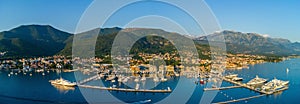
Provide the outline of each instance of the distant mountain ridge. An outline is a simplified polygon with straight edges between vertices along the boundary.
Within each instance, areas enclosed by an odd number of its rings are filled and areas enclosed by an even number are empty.
[[[298,54],[300,53],[299,48],[300,48],[300,44],[296,42],[294,43],[286,39],[276,38],[267,37],[256,33],[245,33],[233,31],[225,30],[220,32],[216,32],[207,36],[204,36],[196,38],[194,40],[200,43],[207,43],[208,38],[213,42],[217,40],[220,40],[223,36],[225,40],[225,41],[228,51],[236,53],[240,53],[259,54],[268,54],[283,55],[287,55]]]
[[[66,55],[70,55],[72,52],[72,42],[74,34],[69,33],[56,29],[49,25],[23,25],[16,28],[6,31],[0,32],[0,52],[7,52],[6,56],[17,56],[22,57],[29,56],[27,57],[36,56],[51,56],[57,54]],[[225,30],[220,32],[216,32],[207,36],[198,37],[193,39],[195,43],[198,50],[205,51],[209,51],[208,43],[207,38],[210,38],[212,41],[217,40],[223,35],[225,38],[225,42],[227,47],[227,51],[233,53],[259,54],[268,55],[294,55],[292,54],[300,55],[300,43],[297,42],[293,43],[286,39],[272,38],[268,37],[255,33],[245,33],[233,31]],[[116,27],[112,28],[99,28],[84,32],[79,34],[99,34],[97,41],[96,50],[96,55],[101,55],[110,54],[111,45],[113,42],[114,38],[121,30],[128,31],[132,31],[138,29],[144,31],[145,34],[149,33],[164,34],[176,34],[178,33],[168,32],[163,30],[157,29],[138,28],[124,29]],[[158,52],[175,51],[171,44],[165,39],[158,37],[150,37],[141,38],[132,49],[135,52]]]

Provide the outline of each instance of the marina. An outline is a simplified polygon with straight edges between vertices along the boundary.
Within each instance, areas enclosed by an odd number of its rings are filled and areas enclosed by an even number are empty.
[[[237,102],[245,100],[247,100],[260,97],[267,95],[269,95],[274,94],[274,93],[283,91],[288,89],[288,85],[287,87],[289,81],[282,81],[275,78],[271,81],[265,84],[260,88],[254,87],[252,85],[260,84],[265,82],[268,80],[261,78],[260,79],[257,75],[254,79],[251,80],[247,83],[242,83],[236,80],[234,80],[234,78],[238,78],[237,74],[229,75],[221,78],[225,81],[234,84],[235,86],[224,87],[214,88],[206,88],[202,89],[205,91],[220,90],[224,90],[234,88],[246,88],[253,91],[260,93],[260,95],[257,95],[243,98],[230,100],[228,101],[213,103],[216,104],[221,104],[228,103]],[[269,90],[266,90],[267,89]]]
[[[130,92],[140,92],[155,93],[171,93],[172,91],[169,87],[166,89],[161,90],[157,90],[141,89],[133,89],[121,88],[105,87],[96,86],[86,85],[78,85],[78,87],[88,88],[97,89],[104,90],[115,91]]]

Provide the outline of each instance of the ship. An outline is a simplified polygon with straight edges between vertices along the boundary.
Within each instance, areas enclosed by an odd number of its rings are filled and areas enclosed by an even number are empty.
[[[265,91],[269,90],[273,91],[278,90],[285,87],[289,84],[289,81],[285,81],[279,80],[275,78],[274,79],[262,86],[262,90],[266,90]]]
[[[60,79],[52,80],[48,81],[53,85],[58,85],[67,86],[71,87],[76,86],[76,83],[72,82],[70,82],[62,78],[58,78]]]
[[[247,85],[256,85],[265,83],[267,80],[268,79],[261,78],[257,76],[259,75],[256,75],[256,77],[248,82],[247,81]]]

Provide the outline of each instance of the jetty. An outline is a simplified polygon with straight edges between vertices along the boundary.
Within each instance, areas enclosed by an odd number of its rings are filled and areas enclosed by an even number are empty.
[[[81,81],[79,81],[78,80],[77,85],[81,85],[96,79],[100,76],[99,75],[96,75],[92,76]]]
[[[133,89],[121,88],[105,87],[96,86],[86,85],[78,85],[78,87],[89,88],[96,89],[105,90],[114,91],[129,92],[143,92],[158,93],[171,93],[172,91],[169,87],[166,89],[161,90],[157,90],[141,89]]]
[[[288,89],[288,87],[285,87],[281,89],[273,91],[266,91],[255,89],[255,87],[247,85],[247,84],[235,81],[228,79],[224,77],[222,79],[225,81],[229,82],[236,85],[240,86],[244,88],[248,88],[247,89],[255,91],[262,94],[272,94],[276,92],[282,91]]]
[[[224,90],[234,88],[239,88],[243,86],[228,86],[230,87],[226,87],[212,88],[204,88],[204,91],[208,91],[217,90]]]
[[[134,89],[122,88],[106,87],[94,86],[90,85],[86,85],[84,84],[93,80],[96,80],[99,76],[100,75],[96,75],[92,76],[81,81],[78,81],[77,84],[78,87],[87,88],[96,89],[105,90],[114,91],[129,92],[143,92],[158,93],[171,93],[172,91],[169,86],[167,89],[158,90],[152,89],[154,90],[146,89],[139,89],[138,87]]]
[[[261,97],[266,95],[268,94],[261,94],[263,95],[258,95],[244,98],[236,99],[222,102],[214,103],[211,104],[225,104],[230,103],[237,102],[245,100],[249,100],[249,99]]]
[[[230,79],[231,78],[222,77],[223,80],[233,84],[236,86],[223,87],[217,88],[206,88],[202,89],[205,91],[218,90],[222,90],[234,88],[241,88],[239,87],[250,89],[248,90],[252,90],[259,93],[261,94],[259,95],[243,98],[230,100],[228,101],[213,103],[215,104],[219,104],[230,103],[237,102],[245,100],[247,100],[260,97],[267,95],[269,95],[274,94],[274,93],[283,91],[288,89],[288,86],[284,87],[283,88],[271,91],[266,91],[257,89],[254,87],[241,82]]]

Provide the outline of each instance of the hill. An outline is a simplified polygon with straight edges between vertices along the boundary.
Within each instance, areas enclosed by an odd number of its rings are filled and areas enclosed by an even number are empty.
[[[25,25],[13,29],[8,31],[1,32],[0,35],[0,51],[3,52],[7,52],[6,56],[8,57],[17,56],[23,57],[36,56],[47,56],[56,54],[64,48],[66,43],[65,42],[72,34],[58,30],[48,25]]]

